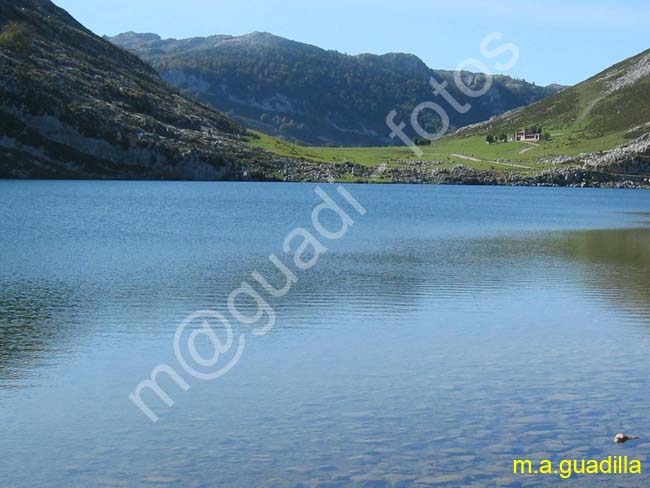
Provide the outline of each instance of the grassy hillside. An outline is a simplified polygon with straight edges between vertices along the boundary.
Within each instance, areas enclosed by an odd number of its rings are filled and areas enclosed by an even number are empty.
[[[505,170],[523,174],[539,172],[558,166],[559,162],[583,153],[596,153],[612,149],[650,132],[650,50],[615,65],[580,84],[524,108],[515,110],[481,124],[461,130],[454,135],[435,141],[429,146],[421,147],[425,155],[417,157],[405,146],[390,147],[342,148],[307,147],[288,143],[262,134],[251,140],[252,144],[279,154],[319,162],[351,162],[367,166],[379,166],[383,164],[398,166],[406,161],[419,160],[437,162],[439,168],[452,167],[461,164],[468,168]],[[517,128],[539,127],[551,137],[538,143],[506,142],[487,144],[486,135],[512,135]]]
[[[578,152],[593,152],[613,147],[650,132],[650,49],[613,66],[593,77],[575,86],[525,108],[513,111],[466,131],[466,135],[479,135],[511,133],[518,128],[540,126],[552,136],[551,144],[547,146],[550,151],[562,154],[574,154]]]

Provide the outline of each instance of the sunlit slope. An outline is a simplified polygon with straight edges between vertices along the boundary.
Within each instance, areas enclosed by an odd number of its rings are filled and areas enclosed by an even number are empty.
[[[551,144],[544,144],[544,149],[533,154],[545,152],[561,154],[573,154],[577,152],[592,152],[614,147],[650,132],[650,49],[611,67],[573,87],[526,107],[508,113],[463,131],[467,135],[509,134],[518,128],[540,126],[551,135]]]

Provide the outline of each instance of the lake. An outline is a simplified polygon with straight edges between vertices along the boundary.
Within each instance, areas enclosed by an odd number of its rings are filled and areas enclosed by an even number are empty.
[[[585,189],[354,185],[344,187],[368,213],[362,215],[331,185],[320,186],[355,221],[343,237],[322,242],[327,248],[309,270],[297,270],[282,244],[295,228],[313,229],[312,210],[322,201],[311,184],[155,182],[0,181],[0,487],[342,487],[643,486],[649,476],[513,476],[513,459],[599,459],[619,454],[647,462],[650,444],[650,192]],[[268,259],[275,252],[297,277],[286,297],[265,297],[275,316],[273,327],[263,333],[230,317],[235,339],[246,337],[241,356],[226,374],[208,382],[184,371],[173,348],[178,325],[193,311],[212,310],[228,315],[228,295],[242,285],[257,270],[278,288],[284,280]],[[149,390],[141,395],[159,420],[154,424],[128,397],[161,363],[170,366],[190,388],[184,391],[170,375],[160,374],[158,383],[175,403],[169,407]],[[640,440],[616,446],[611,440],[618,431],[640,436]],[[196,351],[205,359],[213,343],[199,339]],[[243,299],[238,307],[249,316],[256,310],[253,300]],[[340,225],[332,212],[322,213],[329,230]],[[234,346],[219,361],[233,358]]]

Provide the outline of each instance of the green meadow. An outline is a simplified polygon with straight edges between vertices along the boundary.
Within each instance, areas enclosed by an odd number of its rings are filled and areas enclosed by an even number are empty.
[[[406,160],[435,161],[440,163],[440,168],[451,168],[459,164],[472,168],[485,170],[490,169],[510,171],[522,173],[534,173],[548,169],[557,165],[539,161],[560,156],[569,156],[587,152],[596,152],[608,149],[624,142],[623,132],[593,139],[579,139],[573,131],[550,128],[551,140],[543,141],[536,145],[519,142],[503,142],[488,144],[484,135],[450,136],[433,141],[430,146],[420,146],[423,153],[422,157],[415,155],[407,146],[371,147],[318,147],[298,145],[257,132],[250,139],[251,144],[279,155],[319,163],[339,163],[347,161],[366,166],[374,167],[383,164],[391,166],[401,166]]]

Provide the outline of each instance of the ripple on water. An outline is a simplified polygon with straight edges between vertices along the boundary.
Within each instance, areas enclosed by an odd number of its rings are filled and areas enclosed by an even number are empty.
[[[10,486],[106,486],[413,487],[551,486],[560,483],[556,478],[516,478],[510,475],[513,458],[598,458],[623,453],[645,458],[645,444],[614,446],[610,437],[620,430],[650,438],[647,404],[650,370],[647,358],[650,324],[650,241],[648,229],[562,230],[619,226],[639,219],[620,212],[649,207],[645,194],[448,188],[356,188],[370,214],[339,247],[333,248],[313,273],[304,274],[289,297],[273,301],[279,321],[270,335],[248,342],[245,357],[231,375],[211,384],[194,383],[187,393],[167,385],[176,403],[171,410],[158,406],[162,421],[152,428],[129,405],[125,395],[161,361],[174,361],[170,340],[177,323],[190,311],[207,308],[225,309],[226,296],[255,270],[270,275],[267,258],[290,229],[309,216],[311,193],[305,186],[109,184],[36,186],[29,196],[0,182],[1,248],[4,261],[0,273],[0,422],[6,426],[0,444],[5,457],[0,473]],[[571,479],[571,486],[611,486],[611,478]],[[617,486],[640,486],[636,478],[616,478]]]

